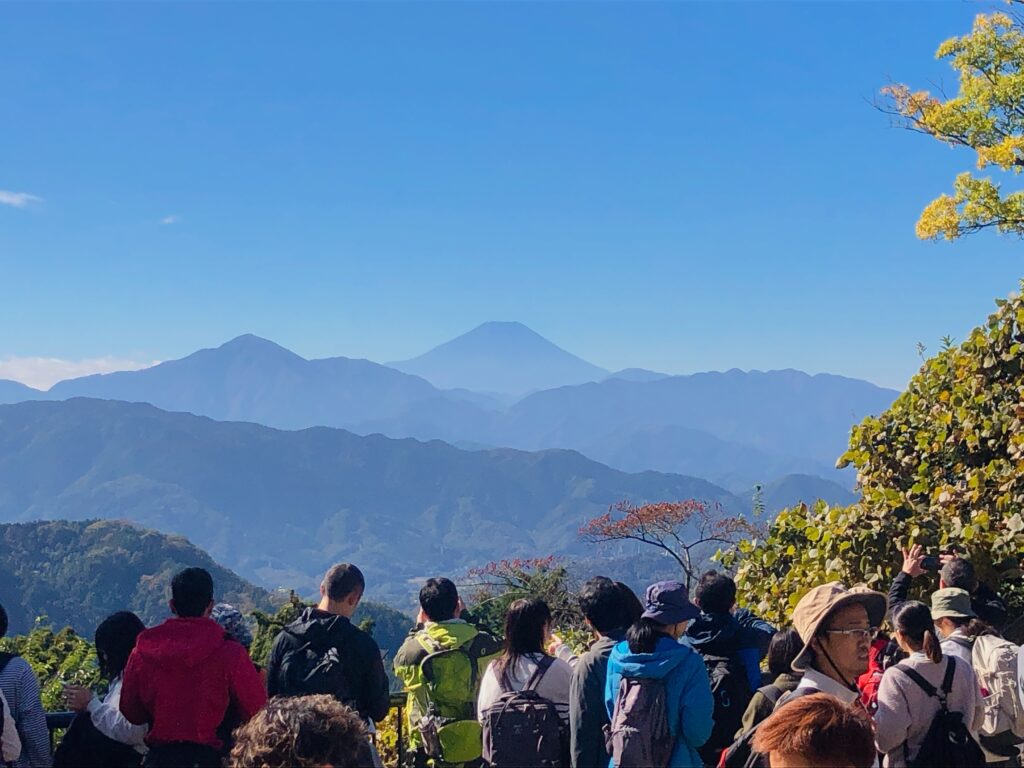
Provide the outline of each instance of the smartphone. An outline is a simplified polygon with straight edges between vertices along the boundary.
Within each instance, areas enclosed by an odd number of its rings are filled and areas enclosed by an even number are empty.
[[[936,555],[930,555],[922,558],[921,565],[922,569],[929,571],[936,571],[940,570],[940,558]]]

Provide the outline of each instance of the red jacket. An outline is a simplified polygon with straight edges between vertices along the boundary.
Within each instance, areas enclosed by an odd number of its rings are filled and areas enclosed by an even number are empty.
[[[225,637],[224,630],[209,618],[173,618],[140,634],[124,672],[120,700],[120,710],[131,723],[150,725],[147,744],[186,742],[205,745],[219,750],[222,745],[215,732],[230,708],[244,723],[266,704],[267,696],[259,675],[243,646]]]

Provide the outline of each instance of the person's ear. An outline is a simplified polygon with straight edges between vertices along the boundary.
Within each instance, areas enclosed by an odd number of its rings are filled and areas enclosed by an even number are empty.
[[[172,599],[168,601],[168,607],[172,615],[177,616],[177,612],[175,606],[174,600]]]
[[[203,618],[208,618],[211,616],[215,603],[215,601],[211,599],[203,613]]]
[[[455,613],[455,618],[460,618],[465,609],[465,606],[461,597],[457,598],[457,603]]]

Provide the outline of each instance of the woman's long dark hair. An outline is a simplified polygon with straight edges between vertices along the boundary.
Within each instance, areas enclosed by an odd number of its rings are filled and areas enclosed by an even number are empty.
[[[795,628],[790,627],[776,633],[770,642],[767,657],[768,670],[773,679],[784,673],[792,673],[792,663],[803,649],[803,644]]]
[[[496,673],[511,687],[514,680],[515,668],[520,658],[527,654],[544,653],[545,627],[552,621],[552,615],[547,603],[539,599],[524,599],[513,601],[507,612],[505,626],[505,649],[503,654],[496,662]]]
[[[940,641],[935,631],[933,618],[929,607],[923,603],[916,601],[908,601],[899,605],[893,613],[892,619],[893,625],[909,642],[915,650],[922,649],[932,663],[939,663],[942,659],[942,654]]]
[[[626,638],[631,653],[653,653],[661,637],[665,636],[665,625],[653,619],[640,617],[627,631]]]
[[[101,674],[107,681],[112,680],[123,672],[131,652],[135,646],[138,635],[146,629],[140,618],[130,611],[122,611],[113,614],[107,618],[97,627],[94,638]]]
[[[959,629],[961,629],[967,637],[974,639],[982,635],[1002,636],[992,626],[977,618],[957,617],[946,617]]]

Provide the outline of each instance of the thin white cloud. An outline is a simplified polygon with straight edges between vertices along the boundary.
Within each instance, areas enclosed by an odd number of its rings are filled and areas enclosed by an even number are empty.
[[[178,215],[170,215],[161,219],[161,224],[166,225],[172,225],[177,223],[181,221],[181,217]]]
[[[0,189],[0,205],[6,205],[18,208],[25,208],[34,203],[38,203],[43,201],[42,197],[23,192],[16,192]]]
[[[0,379],[7,379],[17,381],[37,389],[48,389],[54,384],[61,380],[100,373],[108,373],[118,371],[137,370],[150,367],[160,361],[143,362],[107,356],[103,357],[74,361],[55,358],[33,357],[9,357],[0,359]]]

